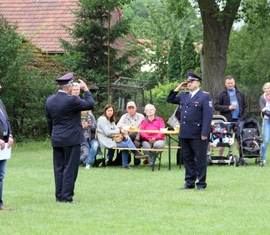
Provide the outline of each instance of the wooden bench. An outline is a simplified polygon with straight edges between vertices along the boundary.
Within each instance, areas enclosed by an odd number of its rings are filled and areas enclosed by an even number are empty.
[[[163,151],[169,149],[169,146],[165,146],[161,149],[145,148],[142,147],[138,148],[133,148],[115,147],[114,147],[110,149],[119,150],[125,150],[130,151],[137,150],[142,152],[145,151],[152,152],[153,154],[153,155],[149,157],[152,157],[153,159],[152,171],[154,171],[155,165],[156,160],[158,160],[158,170],[160,170],[161,163],[161,159]],[[106,156],[106,149],[108,148],[104,148],[104,151],[103,156],[104,154],[102,161],[103,161],[102,166],[105,166]],[[171,149],[181,149],[181,147],[179,146],[171,146]],[[169,168],[170,170],[171,159],[169,159]],[[135,155],[134,157],[136,158]]]
[[[153,160],[152,171],[154,171],[155,163],[156,159],[160,160],[159,161],[158,169],[160,170],[161,163],[161,159],[162,153],[164,150],[164,149],[142,148],[130,148],[118,147],[114,147],[110,149],[117,150],[124,150],[131,151],[135,150],[140,151],[146,151],[153,152],[153,155],[151,156]],[[100,164],[100,162],[102,162],[102,166],[105,166],[106,156],[106,150],[109,148],[104,148],[103,154],[103,158],[97,160],[95,157],[94,164]],[[141,158],[137,158],[138,159],[143,159]],[[136,157],[134,155],[135,159]]]

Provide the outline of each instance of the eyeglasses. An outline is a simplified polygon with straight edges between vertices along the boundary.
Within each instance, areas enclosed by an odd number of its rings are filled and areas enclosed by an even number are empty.
[[[145,110],[146,112],[150,111],[154,111],[154,109],[149,109]]]

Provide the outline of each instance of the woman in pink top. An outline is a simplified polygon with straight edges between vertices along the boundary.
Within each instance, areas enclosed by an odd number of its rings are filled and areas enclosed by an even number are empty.
[[[146,115],[145,119],[142,120],[140,127],[141,130],[160,130],[160,128],[165,128],[165,123],[163,119],[155,114],[156,110],[155,106],[151,104],[147,104],[144,111]],[[150,148],[159,149],[163,148],[165,143],[164,139],[165,135],[161,133],[140,133],[140,139],[142,143],[142,147],[145,148]],[[148,164],[150,165],[154,164],[153,163],[152,158],[150,157],[146,161],[145,159],[144,164],[150,163]],[[151,156],[150,152],[145,151],[144,153],[150,156]]]

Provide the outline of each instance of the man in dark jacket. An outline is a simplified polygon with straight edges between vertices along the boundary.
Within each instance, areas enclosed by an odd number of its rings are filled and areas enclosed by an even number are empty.
[[[80,146],[84,139],[83,131],[81,121],[81,111],[86,110],[90,110],[94,108],[94,103],[92,95],[89,91],[87,86],[83,81],[79,79],[81,88],[84,92],[84,100],[71,95],[73,83],[73,74],[70,73],[56,80],[58,84],[58,92],[54,95],[48,98],[46,102],[46,117],[53,150],[53,159],[56,193],[55,191],[56,201],[61,202],[77,202],[73,200],[75,182],[77,177],[80,157]]]
[[[214,106],[215,110],[219,111],[222,116],[226,117],[226,118],[228,122],[232,122],[234,123],[229,125],[228,132],[235,129],[236,124],[236,122],[238,126],[242,120],[243,121],[247,116],[248,108],[248,103],[243,92],[237,89],[234,78],[231,76],[226,76],[225,81],[225,88],[222,89],[218,94],[215,99]],[[235,136],[237,140],[237,147],[240,153],[239,140],[240,136],[239,129],[239,127],[237,132],[236,132]],[[222,156],[224,149],[224,147],[219,147],[219,155]],[[242,161],[239,161],[245,165],[248,163],[243,159],[239,159]]]
[[[10,148],[13,144],[13,138],[9,121],[5,106],[4,105],[2,101],[0,99],[0,149],[2,150],[5,148]],[[11,208],[5,207],[3,202],[2,200],[3,184],[3,180],[5,175],[6,167],[6,157],[2,158],[1,157],[0,164],[0,210],[11,210]],[[2,88],[0,84],[0,89]]]

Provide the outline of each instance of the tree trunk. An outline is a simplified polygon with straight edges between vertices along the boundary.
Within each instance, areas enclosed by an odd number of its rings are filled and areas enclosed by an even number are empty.
[[[223,11],[220,11],[219,6],[215,1],[211,0],[198,0],[199,8],[200,8],[204,31],[203,36],[202,62],[202,66],[203,90],[208,92],[212,95],[213,99],[217,94],[224,86],[224,75],[227,61],[226,54],[228,48],[230,32],[239,7],[242,0],[227,0],[226,6],[224,7]]]

